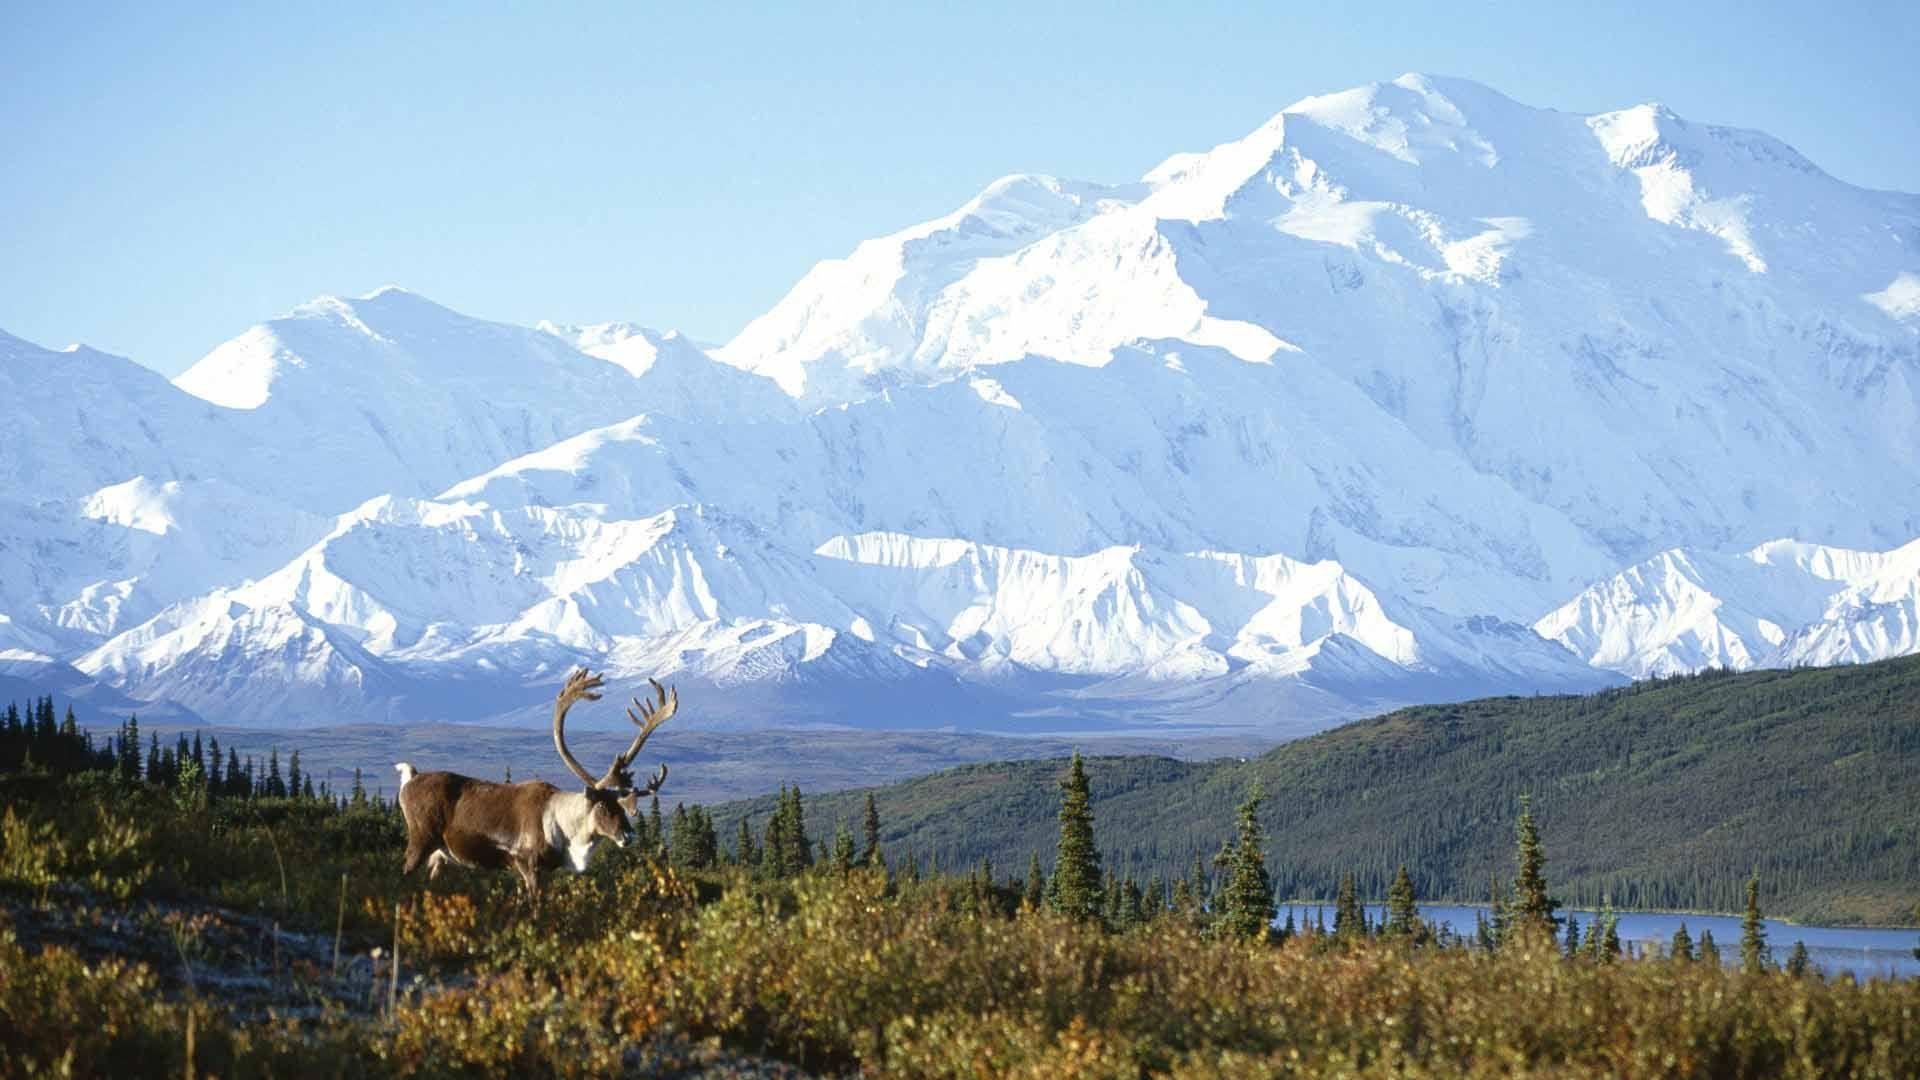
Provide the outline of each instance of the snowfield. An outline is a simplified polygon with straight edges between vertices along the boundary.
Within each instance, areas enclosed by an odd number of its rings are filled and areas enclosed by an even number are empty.
[[[1488,693],[1570,690],[1698,668],[1857,662],[1920,650],[1920,196],[1850,188],[1765,134],[1691,123],[1654,104],[1590,116],[1527,107],[1466,80],[1415,75],[1296,103],[1241,140],[1171,158],[1134,184],[1008,176],[957,210],[819,264],[772,309],[717,349],[632,324],[510,326],[471,318],[399,289],[315,301],[226,342],[171,383],[130,361],[85,349],[55,352],[0,334],[0,674],[111,702],[245,725],[532,719],[573,664],[678,681],[710,724],[1296,733],[1394,703]]]

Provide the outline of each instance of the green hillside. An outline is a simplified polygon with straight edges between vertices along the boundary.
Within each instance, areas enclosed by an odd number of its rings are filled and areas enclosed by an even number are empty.
[[[1910,924],[1920,895],[1920,657],[1852,667],[1695,676],[1644,683],[1588,696],[1512,697],[1402,710],[1280,747],[1254,760],[1193,763],[1154,757],[1092,758],[1097,838],[1108,867],[1139,878],[1186,873],[1198,857],[1210,859],[1229,834],[1233,809],[1253,780],[1265,785],[1270,867],[1282,897],[1330,898],[1339,874],[1352,869],[1366,894],[1381,897],[1396,867],[1404,861],[1425,899],[1481,900],[1494,874],[1511,877],[1512,830],[1520,795],[1531,794],[1549,853],[1551,879],[1563,900],[1590,905],[1609,893],[1617,906],[1734,911],[1746,876],[1758,867],[1769,912],[1809,921]],[[1060,761],[1031,761],[964,767],[876,790],[887,856],[960,869],[989,857],[1001,877],[1022,873],[1032,852],[1051,864]],[[838,821],[857,829],[865,792],[807,797],[807,821],[815,837],[829,837]],[[773,806],[771,798],[717,808],[718,835],[730,839],[744,810],[758,834]]]

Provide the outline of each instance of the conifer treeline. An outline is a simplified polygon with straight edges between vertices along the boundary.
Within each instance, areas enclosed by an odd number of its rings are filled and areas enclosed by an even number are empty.
[[[103,741],[79,727],[71,703],[59,718],[51,695],[30,700],[24,710],[13,701],[0,714],[0,772],[41,771],[57,776],[99,771],[126,783],[145,783],[210,800],[272,798],[363,805],[371,801],[358,768],[350,792],[336,795],[329,784],[303,770],[299,750],[292,750],[283,772],[277,746],[271,749],[265,763],[221,745],[217,736],[204,739],[199,731],[178,733],[172,741],[163,743],[157,733],[146,733],[144,744],[137,716],[131,716]]]
[[[1218,852],[1221,827],[1256,780],[1270,793],[1259,812],[1275,893],[1288,900],[1329,900],[1350,872],[1362,897],[1384,897],[1403,864],[1420,896],[1483,903],[1495,873],[1509,880],[1510,831],[1524,794],[1558,856],[1557,890],[1564,903],[1589,910],[1608,898],[1621,909],[1742,911],[1747,879],[1758,868],[1763,904],[1800,920],[1885,922],[1911,919],[1913,882],[1920,876],[1920,657],[1852,667],[1701,675],[1582,696],[1510,697],[1406,709],[1289,743],[1251,760],[1185,761],[1144,756],[1087,758],[1096,812],[1113,826],[1097,838],[1102,873],[1171,880]],[[1050,855],[1059,805],[1055,781],[1065,763],[1033,760],[964,766],[877,789],[897,843],[942,866],[1023,865],[1032,851]],[[855,817],[864,792],[822,795],[808,809],[832,817]],[[724,830],[745,810],[764,820],[765,802],[716,806]]]

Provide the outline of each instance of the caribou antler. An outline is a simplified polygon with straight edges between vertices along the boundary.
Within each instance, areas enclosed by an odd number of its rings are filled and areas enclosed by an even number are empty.
[[[600,785],[570,752],[565,744],[563,732],[565,717],[571,706],[581,699],[596,701],[602,696],[597,690],[603,685],[602,677],[590,674],[587,669],[582,668],[569,675],[555,701],[553,717],[553,738],[556,750],[569,769],[591,788]]]
[[[639,730],[628,749],[617,756],[609,770],[595,786],[604,787],[618,779],[623,780],[622,787],[632,787],[631,776],[627,769],[654,730],[674,715],[678,706],[677,691],[665,688],[656,680],[648,679],[656,694],[656,700],[651,705],[636,698],[626,712],[629,719]],[[649,794],[658,789],[667,775],[667,767],[663,764],[640,794]],[[640,710],[637,716],[634,711],[635,706]]]

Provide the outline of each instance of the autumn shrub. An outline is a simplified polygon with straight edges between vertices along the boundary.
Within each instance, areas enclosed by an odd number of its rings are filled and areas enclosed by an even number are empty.
[[[876,869],[820,869],[781,881],[730,868],[690,873],[633,850],[601,852],[585,875],[550,874],[537,904],[508,875],[449,871],[434,882],[401,878],[391,823],[375,812],[331,815],[293,806],[213,809],[130,794],[107,801],[54,785],[0,810],[0,875],[18,894],[121,911],[173,935],[183,964],[213,963],[194,952],[194,938],[213,924],[202,906],[144,908],[149,900],[185,898],[263,914],[309,933],[330,933],[345,903],[345,950],[363,957],[399,938],[401,980],[387,985],[363,965],[351,992],[279,1012],[218,1002],[132,961],[20,943],[0,910],[0,1075],[184,1075],[191,1027],[195,1071],[213,1075],[609,1075],[636,1067],[636,1047],[702,1039],[827,1074],[921,1077],[1507,1076],[1920,1076],[1920,980],[1854,981],[1651,959],[1602,964],[1566,959],[1552,942],[1517,933],[1498,952],[1304,935],[1279,945],[1208,936],[1194,919],[1167,916],[1121,933],[1041,911],[985,903],[960,879],[905,884]],[[324,962],[308,981],[332,979]],[[389,1017],[385,985],[398,989]]]

